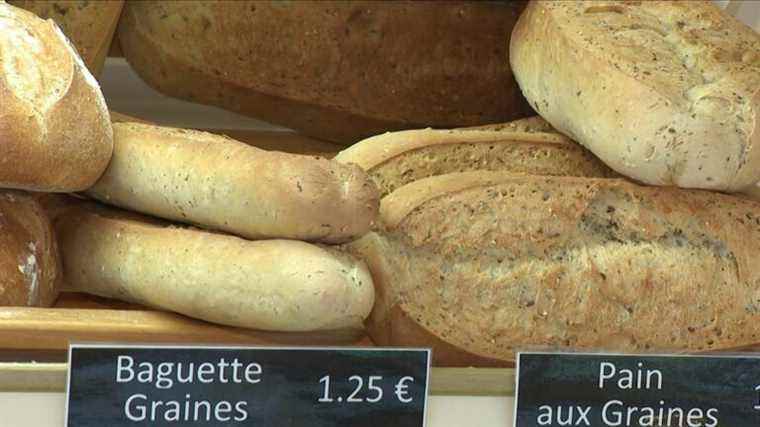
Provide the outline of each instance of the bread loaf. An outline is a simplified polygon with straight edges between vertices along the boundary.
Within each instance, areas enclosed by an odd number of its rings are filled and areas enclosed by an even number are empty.
[[[710,189],[735,192],[760,181],[760,120],[756,117],[760,106],[760,35],[708,1],[535,1],[529,5],[513,32],[510,47],[510,60],[523,93],[537,112],[555,128],[587,147],[617,172],[648,184]]]
[[[409,128],[466,126],[504,121],[529,115],[530,109],[522,98],[506,61],[506,41],[525,2],[442,2],[302,1],[293,2],[265,1],[143,1],[127,3],[119,27],[119,43],[127,60],[148,84],[167,95],[218,106],[292,128],[306,135],[349,144],[384,131]]]
[[[452,175],[427,178],[429,190],[409,194],[401,206],[406,215],[388,232],[372,233],[348,246],[368,263],[377,289],[377,303],[367,324],[372,338],[380,345],[409,346],[432,346],[435,363],[442,365],[511,365],[516,350],[529,349],[599,350],[629,352],[671,351],[676,352],[726,349],[756,343],[760,335],[760,267],[756,261],[760,231],[760,207],[754,202],[713,192],[657,187],[643,187],[623,180],[540,176],[500,176],[492,172],[483,174],[483,185],[478,186],[472,178],[465,187]]]
[[[60,264],[57,247],[51,224],[41,206],[30,196],[21,191],[0,191],[0,306],[23,306],[48,307],[54,303],[58,294]]]
[[[137,123],[114,123],[115,147],[113,158],[105,173],[87,194],[106,203],[161,217],[228,232],[249,238],[290,238],[310,241],[343,242],[366,234],[377,215],[378,195],[375,187],[361,168],[316,157],[264,151],[225,137],[203,132],[154,126]]]
[[[106,167],[112,153],[112,131],[106,106],[98,85],[66,38],[52,21],[44,21],[30,12],[0,2],[0,101],[0,187],[43,191],[66,192],[83,190],[93,184]]]
[[[166,225],[137,215],[72,201],[73,206],[59,210],[55,223],[63,260],[64,279],[69,289],[173,311],[197,318],[226,325],[274,331],[305,331],[359,328],[371,309],[374,297],[373,284],[365,265],[351,256],[330,248],[292,240],[248,241],[232,236]]]
[[[334,159],[343,163],[354,163],[365,169],[380,189],[382,197],[400,187],[418,179],[455,172],[485,170],[546,175],[560,175],[602,177],[617,175],[585,149],[559,134],[535,131],[541,122],[534,119],[528,122],[523,121],[510,125],[495,125],[490,129],[462,129],[444,130],[424,129],[382,134],[362,141],[340,152]],[[528,132],[513,132],[512,129],[520,129]]]
[[[109,49],[123,5],[123,0],[9,0],[10,4],[29,10],[44,19],[52,19],[57,23],[65,35],[71,40],[90,71],[95,75],[99,75]]]

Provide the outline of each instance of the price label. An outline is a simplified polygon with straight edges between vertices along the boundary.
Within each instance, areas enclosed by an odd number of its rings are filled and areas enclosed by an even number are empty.
[[[515,427],[556,426],[646,427],[760,427],[760,356],[675,356],[539,353],[520,353],[518,357],[518,382],[516,396]]]
[[[361,426],[424,426],[430,356],[430,350],[333,348],[259,348],[71,345],[69,356],[70,364],[68,386],[67,427],[158,425],[159,426],[196,425],[203,426]]]

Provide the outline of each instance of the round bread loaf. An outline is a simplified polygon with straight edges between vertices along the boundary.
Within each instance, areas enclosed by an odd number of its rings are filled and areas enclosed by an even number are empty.
[[[70,43],[53,21],[44,21],[32,13],[0,2],[0,142],[0,187],[55,192],[80,191],[92,185],[106,168],[112,153],[112,130],[106,105],[98,84],[87,69]]]
[[[737,192],[760,181],[760,123],[757,116],[760,109],[760,35],[708,1],[673,2],[669,1],[537,1],[530,3],[513,31],[510,48],[511,65],[523,93],[537,112],[555,128],[588,148],[615,171],[648,184]]]
[[[0,195],[0,306],[51,306],[58,295],[59,262],[56,245],[51,224],[41,206],[30,196],[18,191],[2,191]]]

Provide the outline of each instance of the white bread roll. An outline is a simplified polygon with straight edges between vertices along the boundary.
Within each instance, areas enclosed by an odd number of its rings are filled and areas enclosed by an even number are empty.
[[[535,1],[530,3],[514,30],[510,46],[510,61],[523,93],[537,112],[555,128],[588,148],[617,172],[648,184],[719,190],[731,192],[740,191],[760,180],[760,121],[757,116],[760,105],[760,35],[708,1]]]
[[[112,130],[106,105],[98,84],[87,69],[70,43],[53,21],[44,21],[32,13],[0,1],[0,144],[0,187],[59,192],[79,191],[91,186],[105,169],[112,154]]]
[[[373,305],[374,291],[372,280],[364,263],[335,249],[293,240],[248,241],[232,236],[166,225],[135,214],[99,207],[95,204],[70,200],[67,205],[48,200],[46,206],[55,216],[54,222],[62,255],[65,282],[69,289],[173,311],[219,324],[273,331],[306,331],[361,328]]]

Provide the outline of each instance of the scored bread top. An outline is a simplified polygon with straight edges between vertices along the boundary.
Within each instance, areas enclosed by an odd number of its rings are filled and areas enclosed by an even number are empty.
[[[362,141],[338,154],[334,159],[342,163],[355,163],[365,169],[378,186],[383,196],[404,185],[419,179],[450,173],[483,170],[517,172],[544,175],[560,175],[606,177],[617,175],[586,150],[560,134],[554,133],[472,129],[464,130],[455,129],[451,130],[420,129],[382,134]]]
[[[708,1],[583,1],[571,2],[537,1],[530,4],[518,23],[511,39],[510,60],[523,93],[535,109],[555,128],[587,147],[618,172],[649,184],[737,191],[760,180],[760,154],[757,113],[760,103],[760,35]]]
[[[33,12],[43,19],[52,19],[59,25],[64,33],[70,38],[89,69],[93,74],[97,74],[102,67],[108,49],[123,5],[123,0],[94,1],[80,0],[53,1],[49,0],[9,0],[10,4]]]
[[[32,13],[0,1],[0,119],[0,140],[5,145],[3,154],[0,158],[0,187],[16,188],[40,191],[55,191],[66,192],[83,190],[92,184],[104,170],[112,154],[112,131],[105,102],[97,82],[88,71],[66,37],[52,21],[44,21]]]
[[[370,266],[378,291],[379,304],[371,317],[370,329],[383,345],[422,345],[440,341],[484,360],[512,363],[516,349],[546,348],[591,349],[618,351],[697,351],[731,348],[756,343],[760,334],[760,269],[755,261],[760,230],[760,211],[756,203],[731,196],[703,191],[641,186],[623,180],[564,177],[505,176],[496,183],[492,174],[483,174],[483,185],[450,186],[458,180],[445,176],[430,178],[430,188],[436,179],[450,192],[439,190],[436,197],[420,192],[419,203],[409,199],[406,215],[392,232],[382,232],[382,245],[365,240],[356,244]],[[460,356],[437,352],[438,363],[456,362]],[[424,330],[412,343],[402,330]],[[377,249],[361,248],[361,243]]]

